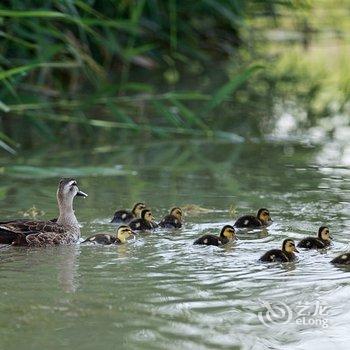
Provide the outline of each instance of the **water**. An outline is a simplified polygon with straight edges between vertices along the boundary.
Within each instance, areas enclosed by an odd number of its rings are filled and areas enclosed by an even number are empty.
[[[145,200],[159,220],[172,205],[195,204],[210,210],[186,215],[184,228],[175,232],[171,230],[142,235],[120,247],[78,246],[35,249],[4,247],[0,248],[0,349],[7,349],[252,349],[347,349],[349,340],[348,327],[350,316],[348,297],[350,290],[350,270],[331,266],[331,258],[348,249],[350,170],[345,158],[338,161],[345,152],[344,144],[339,143],[329,152],[329,144],[312,144],[294,141],[272,141],[267,142],[217,143],[198,141],[119,145],[115,148],[102,147],[85,150],[55,151],[25,154],[10,163],[1,160],[0,207],[2,219],[21,217],[33,205],[46,213],[41,217],[50,218],[57,216],[55,193],[59,176],[70,174],[77,177],[80,188],[90,195],[87,199],[76,198],[76,214],[82,225],[82,237],[97,232],[115,232],[115,227],[109,222],[115,208],[129,207],[136,201]],[[234,244],[224,248],[192,246],[192,242],[204,232],[218,233],[221,227],[241,214],[253,213],[260,207],[270,208],[274,223],[265,233],[242,237]],[[284,238],[289,237],[299,240],[306,235],[315,234],[320,224],[329,224],[334,240],[334,246],[326,251],[301,251],[297,263],[261,265],[257,260],[266,250],[279,247]],[[257,315],[266,311],[265,302],[276,308],[280,302],[287,304],[286,316],[293,314],[288,323],[283,319],[264,325]],[[315,316],[301,318],[300,306],[316,312]],[[316,310],[321,304],[323,311]]]

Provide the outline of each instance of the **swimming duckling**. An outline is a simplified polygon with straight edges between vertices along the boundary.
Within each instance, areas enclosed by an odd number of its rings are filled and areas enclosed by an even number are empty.
[[[344,253],[331,260],[332,265],[333,264],[340,265],[350,265],[350,253]]]
[[[146,205],[144,203],[140,202],[136,203],[131,211],[123,210],[119,210],[115,212],[114,216],[111,221],[111,223],[118,223],[122,222],[127,223],[136,218],[140,218],[141,216],[141,210],[146,209]]]
[[[196,245],[211,245],[218,246],[226,244],[231,241],[236,239],[235,230],[233,226],[229,225],[225,225],[222,229],[219,236],[211,235],[205,235],[197,239],[193,244]]]
[[[299,242],[297,246],[301,248],[314,249],[321,249],[326,247],[330,245],[332,237],[330,235],[329,228],[325,226],[321,226],[318,231],[318,237],[307,237],[303,239]]]
[[[238,218],[234,224],[235,227],[240,228],[258,228],[270,225],[272,222],[272,220],[268,209],[262,208],[260,208],[262,209],[259,209],[256,217],[252,215],[246,215],[239,218]]]
[[[125,243],[127,238],[131,236],[133,233],[130,227],[126,225],[122,225],[118,227],[118,228],[116,236],[114,236],[107,234],[97,234],[89,237],[84,241],[81,243],[94,243],[106,245],[117,244],[121,244]]]
[[[141,213],[141,218],[137,219],[135,219],[129,223],[130,228],[133,230],[149,230],[154,229],[158,226],[156,222],[154,222],[154,218],[150,210],[148,209],[143,209]]]
[[[177,207],[175,207],[171,209],[170,214],[166,215],[159,224],[160,227],[167,228],[181,228],[182,226],[182,212],[181,208]]]
[[[282,250],[277,249],[273,249],[265,253],[259,260],[259,261],[264,262],[289,262],[295,260],[296,257],[294,253],[299,251],[296,249],[294,241],[291,239],[285,239],[282,244]]]

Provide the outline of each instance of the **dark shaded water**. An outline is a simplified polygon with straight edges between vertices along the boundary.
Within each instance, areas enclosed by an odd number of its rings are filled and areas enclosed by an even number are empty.
[[[211,211],[188,214],[183,229],[142,235],[120,247],[79,246],[32,249],[6,247],[0,249],[0,349],[97,349],[266,349],[317,349],[346,348],[349,341],[348,328],[350,309],[348,298],[350,291],[350,270],[334,267],[329,262],[333,256],[348,249],[350,170],[346,156],[346,144],[332,142],[315,145],[286,140],[282,142],[207,143],[200,141],[151,143],[147,145],[121,145],[112,149],[102,147],[85,151],[45,152],[19,158],[11,164],[1,161],[0,206],[2,219],[18,217],[34,205],[45,212],[44,218],[51,218],[57,215],[55,196],[57,181],[62,176],[76,176],[81,189],[90,195],[86,200],[76,199],[76,213],[82,225],[83,238],[95,232],[114,232],[115,228],[109,222],[115,208],[131,206],[134,201],[145,200],[159,219],[173,205],[196,204]],[[224,248],[192,246],[192,241],[204,232],[216,233],[224,223],[233,223],[233,217],[245,213],[253,213],[262,206],[270,209],[274,222],[265,234],[243,237],[235,244]],[[256,261],[268,249],[278,247],[284,238],[291,237],[297,240],[316,231],[321,224],[329,224],[334,240],[333,248],[325,252],[300,252],[298,262],[282,265],[264,265]],[[293,314],[290,320],[278,319],[264,324],[259,318],[259,313],[265,314],[267,302],[275,309],[282,301],[285,312]],[[299,306],[315,311],[302,320]],[[321,305],[324,311],[316,310]]]

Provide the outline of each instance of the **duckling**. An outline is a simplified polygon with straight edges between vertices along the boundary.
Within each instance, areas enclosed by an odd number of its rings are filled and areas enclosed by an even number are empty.
[[[219,236],[211,235],[205,235],[197,239],[193,244],[196,245],[211,245],[218,246],[226,244],[231,241],[236,239],[235,230],[233,226],[229,225],[225,225],[221,230],[220,234]]]
[[[94,243],[106,245],[117,244],[121,244],[125,243],[127,238],[131,236],[133,233],[130,227],[126,225],[122,225],[118,227],[118,228],[116,236],[114,236],[107,234],[97,234],[89,237],[84,241],[81,243]]]
[[[262,208],[260,208],[262,209],[259,209],[256,217],[252,215],[246,215],[239,218],[238,218],[234,224],[235,227],[240,228],[258,228],[270,225],[272,222],[272,220],[268,209]]]
[[[321,226],[318,231],[318,237],[307,237],[303,239],[299,242],[297,246],[301,248],[314,249],[321,249],[326,247],[330,245],[332,237],[330,235],[329,228],[325,226]]]
[[[150,210],[148,209],[143,209],[141,213],[141,218],[137,219],[135,219],[129,223],[130,228],[133,230],[149,230],[154,229],[158,226],[156,222],[154,222],[154,218]]]
[[[333,264],[340,265],[350,265],[350,253],[344,253],[331,260],[332,265]]]
[[[167,228],[181,228],[182,226],[182,212],[181,208],[177,207],[175,207],[171,209],[170,214],[166,215],[159,224],[160,227]]]
[[[136,203],[131,211],[123,210],[117,210],[114,215],[114,216],[111,221],[111,223],[121,223],[119,222],[127,223],[136,218],[140,218],[141,216],[141,210],[146,209],[146,205],[144,203],[140,202]]]
[[[295,260],[296,256],[295,256],[294,252],[300,252],[296,249],[294,241],[291,239],[285,239],[282,244],[282,250],[277,249],[273,249],[265,253],[259,260],[259,261],[264,262],[289,262]]]

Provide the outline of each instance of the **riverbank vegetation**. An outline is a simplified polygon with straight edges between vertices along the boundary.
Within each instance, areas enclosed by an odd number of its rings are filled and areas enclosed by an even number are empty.
[[[342,17],[335,12],[338,6],[346,7],[346,3],[339,0],[334,3],[308,1],[210,0],[201,1],[151,0],[89,1],[29,1],[10,0],[0,6],[2,44],[0,50],[0,114],[0,147],[14,154],[17,148],[30,148],[44,143],[63,142],[79,145],[104,141],[115,142],[120,139],[179,136],[184,137],[214,137],[240,141],[242,136],[264,132],[273,119],[275,109],[274,100],[277,95],[292,91],[308,102],[313,114],[322,113],[331,106],[327,102],[323,107],[319,97],[324,95],[323,76],[333,74],[323,69],[325,62],[320,59],[316,70],[309,70],[314,33],[320,34],[324,30],[340,40],[347,29],[347,21],[331,22],[331,18]],[[338,108],[346,106],[349,81],[345,55],[338,75],[343,91]],[[319,23],[328,23],[329,27],[321,27]],[[328,9],[328,17],[322,11]]]

